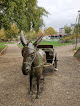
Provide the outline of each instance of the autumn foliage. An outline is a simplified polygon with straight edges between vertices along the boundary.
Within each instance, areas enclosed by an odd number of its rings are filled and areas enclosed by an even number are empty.
[[[7,30],[1,29],[0,32],[0,41],[4,41],[8,40],[8,41],[12,40],[12,39],[17,37],[19,32],[19,30],[15,24],[11,24],[11,28]]]

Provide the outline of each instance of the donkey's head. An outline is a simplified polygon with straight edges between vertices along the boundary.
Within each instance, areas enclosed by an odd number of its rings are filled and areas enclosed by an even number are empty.
[[[23,58],[22,71],[24,75],[26,75],[30,72],[33,59],[34,59],[35,55],[34,55],[36,51],[35,46],[37,46],[37,44],[42,40],[39,40],[43,38],[42,37],[40,38],[33,44],[29,41],[28,40],[26,44],[26,42],[23,34],[23,31],[21,31],[21,41],[23,45],[22,54]]]
[[[21,31],[21,41],[23,45],[22,54],[23,58],[22,69],[23,74],[26,75],[30,72],[31,68],[31,64],[32,60],[31,56],[34,54],[35,50],[34,46],[30,41],[26,41],[28,42],[26,43],[23,33],[23,31]]]

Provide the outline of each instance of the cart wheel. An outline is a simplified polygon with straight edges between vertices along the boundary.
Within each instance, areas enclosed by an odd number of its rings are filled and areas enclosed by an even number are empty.
[[[54,61],[54,65],[55,71],[58,71],[57,66],[57,60],[58,62],[57,57],[57,53],[56,51]]]

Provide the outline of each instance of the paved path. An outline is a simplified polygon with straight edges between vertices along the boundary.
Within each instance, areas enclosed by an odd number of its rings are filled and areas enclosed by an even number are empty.
[[[2,56],[5,57],[10,57],[8,58],[17,57],[21,57],[21,53],[19,47],[18,48],[17,44],[8,44],[8,49],[5,55]]]
[[[35,79],[33,82],[33,94],[32,96],[28,95],[29,87],[29,76],[24,76],[21,71],[22,60],[21,51],[17,46],[16,44],[10,44],[7,51],[5,55],[1,56],[0,57],[0,106],[80,106],[80,62],[79,62],[73,58],[73,56],[74,52],[72,51],[73,45],[64,46],[58,47],[55,48],[55,52],[56,50],[58,54],[58,69],[60,69],[56,72],[50,72],[51,69],[47,69],[47,72],[45,76],[45,82],[41,81],[40,86],[40,98],[37,100],[35,99],[36,93]],[[78,45],[80,45],[79,43]]]

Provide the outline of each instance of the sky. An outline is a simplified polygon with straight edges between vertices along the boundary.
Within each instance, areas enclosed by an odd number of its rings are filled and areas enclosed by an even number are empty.
[[[43,20],[45,25],[45,29],[49,27],[53,27],[56,31],[59,31],[59,28],[63,28],[65,24],[66,25],[71,26],[69,25],[74,24],[75,24],[76,20],[76,18],[78,15],[78,10],[80,10],[80,0],[38,0],[38,6],[44,7],[49,13],[48,17],[43,17]]]

